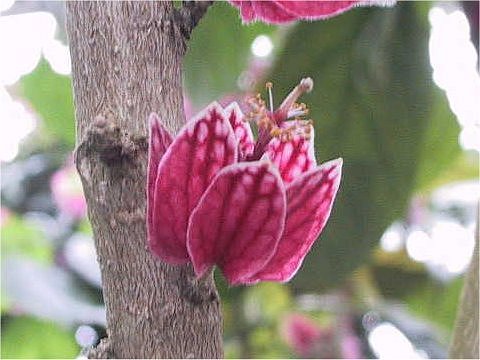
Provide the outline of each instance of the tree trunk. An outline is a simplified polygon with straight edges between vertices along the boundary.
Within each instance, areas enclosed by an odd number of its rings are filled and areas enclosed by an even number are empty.
[[[107,339],[88,355],[92,357],[138,358],[222,358],[222,322],[219,298],[212,277],[202,281],[196,280],[191,266],[170,266],[153,257],[147,247],[145,218],[146,208],[147,116],[154,110],[173,133],[184,123],[181,66],[186,47],[186,38],[198,19],[189,18],[190,22],[186,24],[181,12],[174,9],[171,2],[67,2],[67,28],[70,44],[77,125],[76,165],[82,179],[102,275],[104,297],[107,313]]]
[[[479,260],[479,224],[477,217],[476,244],[470,267],[465,277],[463,289],[458,309],[454,332],[450,348],[450,358],[464,358],[479,359]]]

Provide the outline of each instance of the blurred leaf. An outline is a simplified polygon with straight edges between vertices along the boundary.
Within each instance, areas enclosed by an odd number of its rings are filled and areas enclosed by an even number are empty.
[[[446,330],[452,331],[454,324],[458,305],[463,283],[463,278],[459,278],[448,284],[428,283],[417,291],[407,296],[405,299],[410,310],[419,316],[441,326]]]
[[[44,263],[50,263],[53,257],[53,250],[52,245],[45,237],[42,231],[34,225],[26,222],[21,217],[11,216],[1,228],[2,236],[1,244],[2,256],[14,254],[28,256],[28,257]]]
[[[93,232],[91,224],[87,218],[85,218],[81,220],[78,226],[78,231],[83,234],[89,236],[93,237]]]
[[[312,76],[316,81],[316,89],[302,100],[311,106],[311,113],[316,120],[317,158],[323,162],[340,156],[344,158],[343,179],[333,213],[319,244],[315,245],[293,284],[305,289],[316,289],[337,284],[351,271],[369,259],[371,250],[377,243],[384,229],[397,218],[401,217],[422,171],[434,176],[454,159],[458,151],[453,145],[458,136],[454,117],[441,102],[446,100],[439,96],[431,79],[431,70],[428,59],[428,22],[425,16],[420,17],[415,3],[400,3],[392,8],[361,8],[323,22],[298,24],[286,41],[284,52],[278,59],[271,76],[277,94],[287,93],[303,76]],[[427,175],[422,175],[421,184],[430,181]],[[436,151],[424,150],[434,143]],[[440,163],[437,158],[437,152],[444,156]]]
[[[274,358],[285,358],[289,353],[288,349],[285,345],[280,339],[279,335],[275,328],[257,327],[249,334],[249,339],[250,345],[252,349],[252,354],[257,358],[269,359]]]
[[[372,272],[379,290],[383,297],[392,299],[401,298],[416,291],[420,288],[424,288],[426,284],[431,282],[431,279],[423,268],[423,266],[410,260],[410,262],[416,265],[405,263],[400,266],[377,266],[373,267]]]
[[[271,283],[261,283],[256,286],[248,288],[245,294],[245,312],[247,317],[258,318],[258,320],[265,321],[269,323],[276,322],[279,318],[282,315],[292,307],[292,301],[288,287],[282,286],[281,284]]]
[[[451,116],[445,116],[445,114],[451,114],[446,98],[445,93],[438,88],[433,87],[434,97],[430,118],[434,120],[427,123],[428,128],[424,132],[424,136],[422,140],[422,148],[419,157],[419,162],[417,172],[416,187],[420,189],[429,188],[436,180],[442,174],[442,170],[448,169],[455,159],[455,164],[460,161],[463,154],[461,153],[458,141],[458,135],[460,128],[458,122]],[[458,172],[456,175],[458,180]]]
[[[184,61],[185,84],[189,95],[194,105],[203,106],[221,97],[230,92],[238,91],[236,84],[239,75],[247,66],[247,61],[250,55],[250,45],[258,34],[271,34],[277,27],[257,23],[247,26],[242,25],[238,10],[225,2],[216,2],[209,9],[206,15],[192,33],[192,37],[188,44],[189,48]]]
[[[479,170],[479,154],[475,151],[461,153],[450,166],[443,170],[435,180],[426,184],[425,186],[422,186],[422,190],[433,190],[443,185],[461,180],[469,180],[478,178]]]
[[[29,101],[34,110],[40,115],[48,132],[57,139],[70,146],[74,146],[75,135],[74,111],[71,78],[54,72],[46,61],[42,59],[35,70],[21,79],[20,84],[21,93],[25,99]]]
[[[2,321],[1,354],[1,358],[28,358],[32,359],[47,358],[74,358],[79,354],[80,350],[74,339],[74,334],[61,328],[53,323],[39,320],[31,317],[22,316],[13,318],[5,322]]]

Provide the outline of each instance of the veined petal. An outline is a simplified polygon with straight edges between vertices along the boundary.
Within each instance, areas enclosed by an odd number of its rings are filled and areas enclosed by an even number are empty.
[[[157,114],[155,113],[151,113],[148,120],[149,128],[149,139],[147,181],[147,229],[149,238],[153,237],[153,225],[152,220],[153,214],[155,186],[157,175],[158,166],[160,161],[167,149],[174,140],[166,128],[162,124]]]
[[[313,20],[328,18],[339,14],[355,6],[358,1],[276,1],[277,5],[283,9],[288,13],[299,18]]]
[[[264,268],[249,279],[246,283],[255,283],[259,281],[279,281],[284,282],[290,280],[295,274],[301,265],[306,255],[323,229],[329,217],[340,182],[341,176],[342,159],[337,159],[323,164],[319,167],[304,174],[293,182],[287,187],[287,214],[284,232],[274,255]]]
[[[232,102],[224,109],[225,115],[229,121],[233,129],[235,136],[239,143],[239,157],[244,158],[252,153],[255,145],[252,131],[249,123],[244,120],[244,115],[239,106],[236,102]]]
[[[213,103],[198,115],[187,123],[173,142],[159,163],[155,188],[153,222],[153,235],[150,240],[150,245],[153,252],[165,261],[175,264],[188,262],[189,258],[186,246],[186,235],[189,218],[198,201],[215,176],[223,167],[235,163],[237,159],[237,144],[232,128],[224,115],[223,110],[217,103]]]
[[[278,172],[269,162],[258,161],[234,164],[222,170],[207,190],[192,214],[188,230],[188,250],[196,273],[199,278],[215,264],[222,270],[229,284],[234,285],[258,272],[271,258],[276,248],[284,227],[286,208],[286,198],[284,186]]]
[[[235,6],[240,9],[240,13],[243,23],[247,23],[251,22],[255,20],[255,13],[252,6],[251,1],[243,1],[233,0],[235,1],[230,0],[230,4],[231,3]]]
[[[298,19],[298,16],[293,15],[290,13],[285,11],[282,7],[277,4],[277,1],[251,1],[251,5],[255,14],[256,18],[270,24],[280,24],[290,22]]]
[[[287,141],[283,141],[277,138],[273,138],[267,146],[266,152],[273,163],[276,165],[280,172],[282,178],[286,184],[290,183],[296,178],[302,174],[316,167],[316,162],[314,152],[314,134],[313,127],[310,126],[310,138],[306,139],[304,136],[296,135],[293,136],[292,140]]]

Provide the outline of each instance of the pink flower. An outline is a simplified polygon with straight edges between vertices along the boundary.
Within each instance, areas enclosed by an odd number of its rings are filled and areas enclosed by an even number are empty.
[[[271,24],[279,24],[286,23],[297,20],[319,20],[328,18],[342,13],[356,6],[369,5],[391,5],[396,2],[391,0],[383,1],[379,0],[363,1],[337,1],[321,0],[299,1],[284,1],[276,0],[264,1],[248,0],[244,1],[240,0],[229,0],[232,5],[239,8],[241,17],[244,23],[247,23],[259,20]]]
[[[78,220],[84,218],[87,212],[87,206],[80,179],[73,163],[73,159],[71,157],[65,166],[57,171],[52,175],[50,183],[53,199],[60,211]]]
[[[317,167],[313,151],[312,121],[302,120],[307,113],[306,107],[295,102],[302,93],[312,90],[313,82],[309,78],[303,80],[287,97],[278,110],[268,109],[259,95],[250,100],[251,112],[245,117],[235,102],[224,108],[214,102],[186,124],[174,140],[154,113],[150,117],[150,144],[147,192],[148,202],[147,216],[148,238],[152,252],[170,264],[183,264],[191,261],[197,276],[201,277],[216,265],[220,268],[231,285],[255,283],[259,281],[288,281],[293,277],[328,219],[340,181],[342,159],[337,159]],[[249,121],[257,122],[259,130],[258,140],[254,141]]]
[[[322,329],[313,321],[304,315],[298,314],[291,314],[284,319],[282,323],[281,332],[282,337],[289,347],[302,357],[309,357],[313,355],[317,344],[321,341],[324,336]]]

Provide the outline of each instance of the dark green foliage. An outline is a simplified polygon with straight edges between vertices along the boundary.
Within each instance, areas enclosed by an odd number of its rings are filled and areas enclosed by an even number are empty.
[[[286,42],[284,51],[278,58],[269,80],[274,81],[276,95],[286,93],[301,77],[310,76],[316,81],[314,91],[301,100],[310,105],[316,128],[316,156],[321,162],[340,156],[344,158],[344,175],[339,195],[330,221],[319,242],[307,258],[293,285],[305,289],[316,289],[337,284],[353,269],[368,260],[371,250],[377,243],[384,229],[394,220],[404,215],[410,196],[419,182],[424,185],[455,159],[459,151],[457,143],[458,129],[455,120],[431,78],[431,70],[428,60],[428,23],[426,17],[420,17],[415,4],[403,3],[391,9],[358,9],[324,22],[299,23]]]

